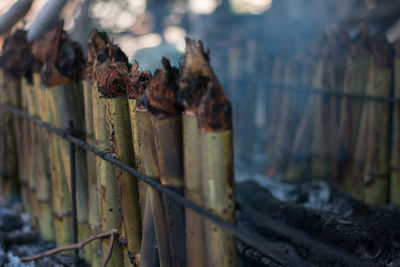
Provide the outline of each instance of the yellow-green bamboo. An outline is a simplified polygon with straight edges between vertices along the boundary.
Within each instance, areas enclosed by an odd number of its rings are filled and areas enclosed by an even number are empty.
[[[234,182],[232,140],[232,130],[228,130],[220,132],[209,132],[201,134],[201,161],[204,207],[216,215],[231,223],[235,223],[235,209]],[[235,238],[229,233],[222,228],[211,221],[204,220],[206,249],[206,258],[207,266],[233,267],[237,265],[236,258],[236,247]]]
[[[136,128],[138,131],[138,136],[140,144],[140,162],[143,169],[143,173],[152,178],[158,180],[160,179],[155,145],[153,135],[153,128],[151,119],[151,115],[147,110],[136,109]],[[147,192],[150,196],[150,203],[152,210],[159,257],[159,262],[161,267],[171,266],[171,260],[168,236],[167,233],[167,227],[163,209],[159,192],[155,188],[148,187]]]
[[[116,166],[115,171],[120,193],[120,202],[125,230],[128,254],[127,256],[132,259],[132,263],[136,264],[139,262],[141,242],[141,218],[139,210],[139,201],[138,188],[136,178],[117,167]],[[134,164],[134,156],[132,146],[132,139],[129,114],[128,101],[126,97],[122,96],[123,97],[103,98],[106,119],[109,138],[112,145],[112,154],[118,159],[131,166]]]
[[[99,212],[101,231],[104,232],[109,231],[112,229],[120,229],[121,225],[121,220],[119,212],[119,201],[118,188],[115,176],[114,168],[112,164],[96,156],[96,167],[98,190]],[[104,152],[111,152],[111,143],[108,138],[103,103],[101,96],[95,85],[91,90],[92,94],[93,116],[94,135],[97,149]],[[123,266],[123,256],[121,246],[114,246],[112,254],[107,266],[116,267]],[[101,241],[101,259],[104,260],[109,246],[109,240],[103,239]]]
[[[393,108],[394,112],[392,120],[392,139],[391,162],[391,169],[390,192],[390,203],[391,203],[399,207],[400,203],[400,141],[400,103],[395,103]],[[396,45],[396,56],[394,66],[394,98],[400,98],[400,45],[398,42]]]
[[[0,189],[2,197],[6,200],[9,201],[12,195],[17,194],[18,188],[17,171],[18,165],[16,139],[15,127],[16,119],[10,112],[2,111],[1,116],[2,132],[1,136],[2,150],[0,151],[1,155],[1,178]],[[2,71],[1,94],[0,100],[2,104],[16,105],[17,98],[16,94],[19,89],[19,81],[11,77],[4,71]]]
[[[99,209],[98,200],[98,187],[97,183],[96,160],[96,156],[92,153],[86,153],[87,169],[88,193],[88,226],[90,231],[90,235],[93,236],[99,233],[100,229]],[[94,134],[93,115],[92,90],[95,90],[92,81],[83,81],[84,113],[85,111],[85,125],[86,141],[89,145],[96,146]],[[90,243],[90,245],[85,247],[85,260],[95,266],[99,266],[102,264],[101,249],[101,244],[99,239]]]
[[[201,160],[200,149],[201,149],[200,140],[200,132],[196,115],[190,114],[185,114],[183,117],[183,140],[184,162],[184,173],[185,195],[186,198],[201,206],[203,205],[203,195],[201,175],[201,168],[200,164]],[[202,217],[187,207],[185,210],[186,236],[186,259],[188,267],[199,267],[206,266],[205,251],[206,246],[204,236],[204,221]]]
[[[390,166],[389,133],[390,103],[371,101],[368,104],[368,113],[366,157],[366,163],[364,177],[364,202],[368,204],[379,205],[387,203],[389,199],[389,180]],[[373,63],[372,71],[373,79],[371,88],[370,86],[371,91],[367,91],[368,95],[387,97],[391,96],[392,82],[392,70],[390,66],[383,66]]]
[[[133,148],[134,152],[134,158],[135,166],[139,171],[143,171],[143,167],[142,167],[140,162],[141,146],[140,141],[138,135],[138,131],[136,125],[136,99],[132,99],[128,98],[130,121],[132,137]],[[146,194],[147,191],[145,182],[139,181],[138,180],[138,185],[140,200],[140,205],[142,212],[142,222],[144,219],[144,210],[146,199],[147,199]]]
[[[267,159],[269,163],[268,165],[273,168],[275,167],[275,162],[274,153],[275,145],[276,129],[278,121],[279,115],[279,107],[276,103],[280,103],[281,95],[281,90],[277,87],[270,87],[269,102],[269,110],[267,127],[266,134],[266,139]],[[272,83],[280,83],[282,78],[283,64],[282,60],[278,57],[276,57],[273,62],[272,77]]]
[[[162,184],[167,186],[179,193],[183,193],[184,189],[183,172],[182,128],[182,122],[181,115],[162,117],[152,116],[154,136],[158,162],[160,171],[160,179]],[[166,219],[173,266],[186,266],[185,231],[185,222],[184,207],[164,195],[164,209]]]
[[[286,179],[290,180],[303,179],[307,176],[309,165],[308,163],[311,155],[312,131],[312,127],[315,102],[315,95],[311,94],[305,98],[305,104],[301,104],[305,107],[305,111],[301,115],[300,121],[295,131],[291,153],[285,175]],[[303,84],[307,86],[313,86],[313,82],[315,75],[318,75],[318,62],[312,61],[305,65],[305,71],[302,78]]]
[[[328,178],[329,173],[330,169],[330,163],[328,158],[329,154],[329,147],[327,141],[328,132],[329,128],[323,123],[326,121],[328,113],[327,101],[327,96],[324,96],[321,94],[316,95],[313,103],[314,105],[312,143],[311,147],[312,151],[311,158],[311,177],[314,179],[324,179]],[[326,85],[323,81],[324,77],[326,73],[328,64],[325,59],[319,59],[317,71],[313,85],[322,89],[327,90]]]
[[[56,229],[56,238],[57,244],[61,244],[65,245],[72,242],[72,231],[67,230],[71,227],[71,179],[69,149],[69,143],[59,137],[53,137],[52,141],[55,148],[54,154],[60,161],[56,163],[58,169],[52,178],[52,184],[55,190],[53,190],[54,197],[59,198],[59,202],[57,207],[58,220],[60,221],[61,233]],[[84,126],[84,122],[82,119],[84,115],[83,106],[82,85],[80,81],[77,81],[66,84],[49,88],[48,98],[53,118],[52,126],[65,129],[69,128],[69,122],[72,121],[74,125],[74,129],[79,132],[83,132]],[[87,225],[88,215],[87,190],[86,157],[86,152],[80,148],[76,148],[75,152],[76,170],[76,177],[78,236],[79,240],[83,240],[87,238],[89,234],[89,229]],[[57,234],[61,235],[57,241]]]
[[[354,161],[352,157],[355,153],[358,128],[361,117],[361,111],[364,104],[364,101],[360,99],[343,98],[341,106],[339,128],[339,134],[338,156],[341,166],[339,182],[345,190],[360,200],[362,193],[362,176],[353,176],[353,169]],[[360,57],[347,57],[346,74],[343,91],[346,93],[365,94],[367,85],[370,60],[368,55]]]
[[[46,240],[54,240],[54,233],[52,213],[51,196],[51,190],[49,170],[47,150],[46,145],[47,141],[43,130],[40,126],[32,124],[32,133],[34,145],[33,146],[33,150],[35,154],[33,166],[36,173],[33,178],[36,179],[35,188],[35,196],[37,204],[37,209],[38,225],[42,238]],[[40,87],[40,81],[36,81],[33,85],[28,87],[27,80],[23,78],[22,82],[27,89],[32,91],[32,100],[30,104],[32,109],[32,115],[37,118],[43,120],[41,110],[48,108],[42,96],[43,91]],[[39,74],[35,73],[35,79],[40,79]]]

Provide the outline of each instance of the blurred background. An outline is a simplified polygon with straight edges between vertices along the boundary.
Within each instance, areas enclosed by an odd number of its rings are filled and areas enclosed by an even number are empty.
[[[202,40],[206,48],[210,50],[211,63],[232,102],[234,114],[236,180],[263,179],[267,176],[286,178],[287,170],[294,155],[292,151],[297,139],[301,139],[301,122],[307,113],[317,113],[321,110],[310,107],[310,94],[279,89],[283,84],[288,87],[295,85],[319,87],[314,78],[318,63],[324,49],[333,40],[339,47],[363,34],[361,29],[367,27],[371,35],[383,34],[391,44],[400,39],[400,1],[393,0],[198,0],[34,0],[28,14],[15,27],[29,28],[39,16],[47,16],[40,12],[48,2],[58,2],[61,11],[46,15],[56,16],[54,26],[58,20],[64,19],[66,31],[86,49],[89,31],[94,28],[107,32],[129,57],[131,61],[138,60],[140,70],[148,69],[152,71],[161,66],[161,57],[166,56],[177,66],[183,53],[185,36]],[[309,162],[313,156],[311,151],[305,156],[308,168],[297,175],[302,179],[307,179],[311,176]],[[0,4],[0,14],[4,13],[17,1],[3,0]],[[310,130],[307,136],[310,149],[315,138],[315,130]],[[315,117],[306,128],[327,128],[328,123],[316,126]],[[338,135],[340,122],[337,118],[334,128],[330,129],[331,135]],[[329,178],[339,174],[331,168],[325,175]],[[334,113],[340,114],[341,99],[335,105]],[[337,79],[343,83],[346,68],[342,65],[342,78]],[[342,90],[339,84],[334,90]],[[328,145],[320,142],[319,147]]]

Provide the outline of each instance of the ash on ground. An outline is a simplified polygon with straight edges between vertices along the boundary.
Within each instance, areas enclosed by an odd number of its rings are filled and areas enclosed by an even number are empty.
[[[238,241],[238,248],[240,261],[242,266],[348,266],[336,259],[301,244],[290,238],[280,235],[266,227],[260,219],[240,211],[240,206],[250,207],[261,215],[266,215],[284,224],[297,229],[319,241],[328,244],[361,260],[380,266],[400,266],[400,209],[389,205],[377,207],[367,206],[346,194],[333,185],[322,181],[313,181],[297,183],[287,183],[262,175],[246,175],[237,172],[236,196],[239,207],[238,218],[238,226],[264,239],[266,245],[275,256],[275,260],[267,255],[262,255],[253,249]]]
[[[38,231],[31,226],[29,214],[23,212],[20,204],[14,201],[14,203],[9,205],[2,205],[0,208],[0,266],[11,267],[28,267],[39,266],[44,267],[83,266],[88,266],[81,259],[76,265],[75,258],[71,255],[62,255],[58,254],[43,258],[39,260],[28,262],[22,262],[21,258],[37,254],[55,248],[55,243],[41,240]]]

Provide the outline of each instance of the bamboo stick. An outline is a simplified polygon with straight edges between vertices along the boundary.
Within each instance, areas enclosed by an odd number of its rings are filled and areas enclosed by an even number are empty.
[[[389,180],[390,166],[389,133],[390,103],[368,102],[368,121],[367,132],[366,163],[364,175],[364,202],[368,204],[376,205],[388,203],[389,198]],[[374,58],[372,66],[373,84],[368,93],[370,95],[388,97],[392,95],[392,79],[393,51],[391,46],[387,41],[385,36],[377,36],[373,38],[372,43]]]
[[[392,139],[391,162],[390,195],[390,203],[399,206],[400,204],[400,167],[399,169],[400,156],[399,151],[400,153],[400,104],[395,102],[394,107],[394,112],[392,120]],[[394,66],[394,97],[399,99],[400,95],[400,44],[396,42],[396,54]]]
[[[132,142],[127,95],[127,88],[131,86],[129,76],[129,68],[126,57],[120,49],[112,44],[109,44],[98,58],[100,58],[99,63],[95,70],[95,79],[103,98],[108,135],[112,145],[112,154],[117,158],[126,164],[133,165],[134,161]],[[115,170],[120,196],[120,202],[127,246],[127,259],[125,259],[125,264],[136,264],[139,262],[141,241],[141,219],[139,209],[139,200],[137,183],[136,179],[116,166]]]
[[[324,123],[328,116],[328,106],[327,104],[328,100],[327,96],[319,95],[315,95],[314,101],[313,128],[311,150],[311,175],[312,179],[326,179],[329,174],[329,163],[328,154],[329,152],[327,144],[326,139],[329,133],[328,131],[328,127],[324,127]],[[328,60],[324,57],[319,59],[317,71],[313,85],[319,88],[327,90],[326,82],[324,84],[324,79],[327,70]]]
[[[268,165],[273,168],[275,167],[275,161],[273,153],[274,149],[275,140],[276,132],[276,127],[278,122],[279,114],[279,106],[276,104],[280,102],[281,97],[281,93],[279,88],[275,87],[271,87],[269,94],[269,107],[267,128],[266,139],[266,145]],[[272,76],[272,83],[280,83],[282,78],[283,68],[283,63],[281,58],[275,57],[273,61]]]
[[[32,50],[35,58],[43,60],[44,63],[41,72],[41,82],[49,88],[48,99],[53,120],[52,126],[65,129],[69,127],[69,121],[73,122],[75,131],[82,133],[84,128],[83,115],[83,106],[82,85],[79,80],[83,64],[83,57],[80,47],[75,43],[69,40],[67,35],[62,29],[63,25],[61,24],[47,34],[40,40],[34,43]],[[70,204],[71,194],[71,180],[69,151],[67,142],[53,135],[51,138],[51,146],[53,146],[52,157],[56,159],[52,179],[54,208],[56,216],[55,220],[56,234],[56,240],[58,245],[65,245],[72,242],[72,232],[68,230],[71,224],[68,214],[71,208]],[[76,162],[77,192],[77,207],[78,233],[79,239],[86,239],[88,235],[87,218],[88,211],[87,202],[86,152],[82,148],[77,148],[75,152]],[[51,47],[44,56],[42,49]],[[59,60],[62,54],[63,60]],[[57,224],[61,228],[57,229]]]
[[[292,136],[295,129],[297,120],[296,118],[297,114],[296,113],[295,104],[298,100],[298,95],[294,91],[288,90],[282,90],[281,95],[280,110],[276,127],[276,132],[275,145],[273,153],[275,162],[275,169],[279,171],[285,170],[287,163],[287,159],[289,156],[293,138]],[[298,64],[297,59],[295,59],[291,62],[289,62],[284,66],[283,77],[283,83],[288,86],[292,86],[298,84],[300,76]]]
[[[359,130],[359,124],[361,120],[361,112],[365,101],[361,99],[355,99],[343,98],[340,113],[338,155],[340,167],[339,184],[348,192],[358,199],[362,199],[362,176],[353,176],[354,161],[353,157],[355,154],[357,139],[357,133]],[[367,86],[369,67],[370,63],[369,34],[367,28],[362,28],[359,36],[350,47],[350,54],[347,59],[346,68],[346,72],[343,91],[346,93],[365,94]]]
[[[181,110],[176,100],[176,95],[178,88],[177,82],[178,76],[178,70],[170,66],[168,59],[162,58],[163,69],[158,69],[151,80],[149,86],[145,92],[147,109],[151,112],[153,125],[154,137],[160,174],[160,179],[162,184],[167,186],[179,193],[183,193],[183,161],[182,138],[182,125]],[[181,205],[170,199],[164,195],[164,210],[167,223],[167,229],[168,233],[173,266],[186,266],[185,232],[184,209]]]
[[[39,227],[42,238],[46,240],[54,240],[54,233],[53,216],[51,193],[51,184],[50,169],[48,149],[48,133],[44,129],[37,127],[38,140],[40,144],[38,153],[40,153],[38,157],[40,162],[40,173],[41,177],[38,181],[38,185],[36,193],[36,197],[38,201],[40,218],[39,223]],[[40,88],[40,73],[33,73],[33,86],[36,97],[37,105],[37,115],[39,119],[48,123],[52,120],[48,119],[50,113],[47,107],[47,101],[44,90]]]
[[[312,126],[312,119],[314,108],[315,95],[307,95],[302,98],[304,100],[300,102],[299,109],[304,108],[304,111],[300,115],[299,122],[294,132],[292,149],[290,154],[285,174],[286,180],[306,179],[309,167],[308,164],[311,154]],[[305,63],[303,67],[302,82],[303,85],[313,87],[312,83],[318,66],[318,63],[316,59],[318,52],[314,50],[314,55],[310,55],[305,59]]]
[[[96,160],[96,156],[92,153],[87,153],[86,156],[87,165],[88,195],[88,226],[90,230],[90,237],[100,233],[100,224],[98,200],[98,187],[97,183]],[[83,88],[84,106],[85,114],[85,124],[86,142],[92,146],[96,146],[94,134],[93,116],[92,91],[95,89],[92,81],[83,81]],[[87,248],[85,252],[85,259],[93,265],[99,267],[102,263],[101,255],[96,254],[98,250],[101,254],[101,244],[100,239],[91,243]]]
[[[121,229],[121,220],[119,212],[119,204],[118,187],[116,181],[114,169],[113,165],[96,156],[96,167],[98,190],[99,220],[102,233],[111,229]],[[91,92],[93,112],[93,125],[95,144],[96,148],[104,152],[111,152],[111,143],[108,137],[105,116],[103,101],[96,85],[93,85],[90,91]],[[107,36],[104,32],[99,32],[95,29],[90,34],[88,42],[88,66],[84,72],[88,79],[93,79],[93,69],[98,54],[103,51],[109,41]],[[123,255],[121,246],[115,246],[108,265],[114,267],[123,266]],[[103,262],[108,252],[109,240],[101,240],[101,259]]]
[[[223,219],[235,224],[235,207],[232,140],[232,128],[231,107],[225,96],[224,92],[213,72],[209,64],[209,56],[203,51],[201,43],[195,43],[193,46],[197,52],[192,54],[191,60],[185,60],[185,67],[192,66],[193,81],[187,80],[191,84],[197,85],[199,90],[195,90],[196,95],[189,98],[197,100],[201,102],[195,104],[196,108],[195,112],[199,125],[200,132],[201,176],[204,203],[204,207]],[[206,266],[237,266],[235,238],[220,227],[205,219],[204,226],[205,240]],[[187,45],[191,41],[187,39]]]
[[[136,122],[135,126],[137,130],[139,143],[140,143],[139,152],[140,167],[142,168],[144,174],[156,180],[160,180],[158,162],[153,134],[153,127],[150,113],[142,103],[142,101],[138,101],[136,107]],[[150,195],[150,203],[154,222],[154,229],[157,243],[160,267],[171,266],[172,262],[171,256],[167,231],[167,225],[159,192],[151,187],[147,187],[147,195]],[[137,91],[137,99],[142,99],[145,91],[148,86],[148,82],[143,82]],[[143,236],[143,240],[147,239],[151,239],[151,236],[147,235]],[[143,230],[144,234],[148,233],[147,228]],[[150,224],[145,224],[144,226],[150,227]],[[144,219],[146,222],[146,217]]]
[[[186,41],[186,49],[179,84],[180,89],[179,94],[179,99],[185,109],[183,117],[183,146],[184,168],[185,197],[190,200],[201,206],[204,205],[202,184],[201,167],[199,163],[201,160],[200,149],[201,151],[200,135],[200,131],[197,118],[195,113],[198,105],[205,92],[204,84],[195,80],[199,79],[199,75],[195,59],[198,53],[204,54],[202,42],[197,42],[187,38]],[[206,266],[206,261],[204,229],[204,222],[203,218],[191,210],[187,208],[185,210],[186,232],[186,258],[188,267],[197,266]]]

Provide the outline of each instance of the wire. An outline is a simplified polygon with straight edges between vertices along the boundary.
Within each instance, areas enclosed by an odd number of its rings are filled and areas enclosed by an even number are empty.
[[[88,144],[84,141],[70,134],[70,128],[68,131],[56,128],[10,105],[1,104],[0,108],[4,109],[39,125],[47,129],[72,143],[73,143],[120,168],[135,177],[149,185],[184,206],[189,208],[205,218],[215,223],[243,242],[252,247],[262,254],[268,255],[274,260],[283,265],[290,266],[296,266],[296,260],[286,254],[284,258],[272,252],[267,243],[261,238],[239,228],[204,209],[168,187],[161,184],[152,178],[141,173],[132,167],[127,165],[115,158],[111,155],[103,152]],[[373,264],[362,261],[346,253],[327,244],[320,246],[321,242],[303,233],[298,230],[283,224],[279,221],[265,215],[263,219],[268,218],[268,223],[267,227],[274,231],[279,233],[284,236],[299,243],[315,248],[319,248],[319,254],[323,254],[339,260],[346,264],[353,266],[374,266]]]

